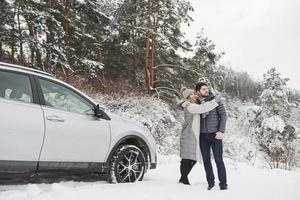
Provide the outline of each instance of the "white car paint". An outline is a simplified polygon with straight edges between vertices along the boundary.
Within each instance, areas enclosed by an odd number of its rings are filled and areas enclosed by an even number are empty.
[[[112,113],[106,113],[111,117],[110,121],[89,116],[82,115],[59,110],[45,106],[19,102],[14,102],[0,98],[0,120],[1,124],[0,141],[0,160],[34,161],[38,161],[75,162],[106,162],[109,154],[117,142],[122,138],[129,135],[133,135],[143,139],[149,148],[152,163],[156,163],[156,145],[155,140],[148,130]],[[0,69],[4,69],[29,74],[55,81],[75,91],[97,105],[94,100],[72,86],[49,75],[27,69],[23,67],[13,68],[0,64]],[[57,119],[47,120],[52,117]]]
[[[5,98],[0,98],[0,122],[1,126],[0,133],[0,160],[7,160],[32,161],[37,162],[39,157],[40,150],[42,145],[44,134],[44,123],[42,110],[40,105],[32,104],[9,100],[3,99]]]

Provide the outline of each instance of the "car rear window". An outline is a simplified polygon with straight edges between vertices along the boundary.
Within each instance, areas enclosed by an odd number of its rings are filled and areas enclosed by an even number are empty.
[[[0,71],[0,98],[2,98],[15,101],[19,101],[27,103],[32,103],[33,101],[31,86],[29,77],[25,75],[11,72],[4,71]]]

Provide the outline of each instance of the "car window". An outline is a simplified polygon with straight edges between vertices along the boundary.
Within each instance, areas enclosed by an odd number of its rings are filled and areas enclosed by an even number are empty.
[[[43,79],[39,79],[46,105],[60,110],[76,113],[88,115],[94,115],[93,105],[92,105],[82,97],[75,92],[68,88],[63,86],[63,85],[46,80]]]
[[[29,77],[26,75],[11,72],[1,71],[0,72],[0,98],[4,98],[10,100],[19,101],[27,103],[33,103],[33,100],[31,86]]]

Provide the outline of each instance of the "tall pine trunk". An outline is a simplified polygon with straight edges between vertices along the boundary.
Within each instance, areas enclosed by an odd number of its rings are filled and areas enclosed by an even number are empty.
[[[2,41],[0,39],[0,61],[3,61],[3,55],[4,53],[3,52]]]
[[[24,64],[25,60],[24,58],[23,43],[22,31],[21,27],[20,18],[20,5],[18,5],[17,14],[18,31],[19,41],[19,51],[20,57],[19,62],[22,64]]]
[[[15,48],[15,40],[16,42],[15,33],[15,19],[14,21],[16,14],[16,12],[17,2],[14,3],[13,19],[12,27],[11,38],[10,44],[11,52],[10,61],[13,62],[14,62]]]

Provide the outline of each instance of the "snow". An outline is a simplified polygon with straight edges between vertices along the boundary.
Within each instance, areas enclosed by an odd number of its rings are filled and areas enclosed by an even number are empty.
[[[157,169],[148,171],[142,182],[122,184],[109,184],[105,181],[87,182],[79,182],[71,181],[48,184],[5,185],[0,186],[0,200],[63,200],[68,199],[77,200],[108,199],[112,200],[117,199],[128,200],[126,199],[157,200],[177,200],[187,199],[191,200],[195,199],[228,200],[252,200],[256,199],[263,200],[280,200],[284,199],[293,200],[298,200],[300,197],[299,184],[300,186],[300,171],[271,170],[252,167],[243,163],[233,164],[229,160],[225,160],[227,167],[229,190],[225,191],[220,191],[217,186],[211,191],[207,191],[204,170],[202,164],[196,164],[190,175],[191,186],[182,185],[178,183],[179,175],[179,157],[175,156],[165,156],[159,155],[159,164]]]
[[[95,61],[88,59],[83,59],[82,62],[88,66],[91,67],[98,67],[99,69],[103,69],[103,65],[104,67],[103,63],[96,61]]]
[[[265,130],[270,129],[274,131],[277,131],[281,133],[284,131],[285,124],[283,120],[280,116],[274,116],[267,118],[263,120],[262,125],[262,126]]]
[[[11,3],[11,5],[15,3],[15,0],[6,0],[10,5]]]
[[[13,27],[7,24],[5,24],[4,27],[6,29],[11,30],[12,28]]]
[[[86,0],[77,0],[79,3],[84,4],[86,3]]]

